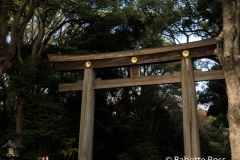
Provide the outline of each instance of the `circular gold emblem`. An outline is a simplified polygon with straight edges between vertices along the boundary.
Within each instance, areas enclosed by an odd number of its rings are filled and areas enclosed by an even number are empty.
[[[132,57],[131,61],[132,63],[136,63],[137,62],[137,58],[136,57]]]
[[[182,54],[184,57],[188,57],[189,55],[189,51],[188,50],[184,50],[182,53]]]
[[[91,62],[89,61],[88,60],[85,64],[86,67],[90,67],[91,66]]]

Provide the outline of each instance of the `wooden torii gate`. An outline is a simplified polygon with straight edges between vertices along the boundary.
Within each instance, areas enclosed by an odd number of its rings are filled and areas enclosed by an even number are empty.
[[[59,91],[71,91],[82,90],[82,102],[79,139],[78,158],[80,160],[92,160],[93,138],[94,119],[95,89],[132,86],[157,84],[176,83],[181,82],[182,86],[183,125],[184,147],[185,157],[190,158],[201,157],[198,126],[197,111],[197,106],[195,86],[195,81],[199,81],[220,79],[224,79],[224,75],[222,70],[203,72],[194,72],[193,69],[192,58],[200,58],[214,56],[214,49],[217,47],[215,39],[210,39],[201,41],[171,46],[137,50],[125,51],[104,54],[84,55],[48,55],[49,61],[55,63],[55,69],[59,71],[80,70],[84,70],[84,74],[83,81],[78,81],[75,83],[59,84]],[[168,62],[170,61],[181,61],[181,70],[180,74],[140,77],[140,64],[151,64],[161,62]],[[122,67],[124,66],[131,66],[131,77],[127,78],[106,80],[95,79],[94,68],[115,67]]]

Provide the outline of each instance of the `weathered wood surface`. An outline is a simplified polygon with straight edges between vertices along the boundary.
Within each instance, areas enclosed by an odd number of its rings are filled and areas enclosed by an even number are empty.
[[[140,65],[133,65],[135,66],[131,66],[130,69],[130,77],[140,77]]]
[[[200,47],[211,46],[215,46],[216,49],[216,43],[215,39],[207,39],[209,40],[205,40],[194,42],[182,44],[177,45],[169,46],[154,48],[144,49],[136,50],[124,51],[108,53],[99,54],[83,55],[48,55],[49,61],[52,62],[59,62],[76,61],[80,61],[97,60],[101,59],[106,60],[104,59],[120,58],[136,56],[147,55],[151,54],[169,52],[183,50],[190,49],[194,49]],[[201,52],[200,49],[199,52]]]
[[[78,159],[81,160],[92,160],[93,140],[94,119],[94,114],[95,96],[95,92],[93,87],[94,85],[94,81],[95,77],[93,69],[88,68],[84,70],[83,90],[82,97],[81,115],[80,126],[79,143],[78,152]]]
[[[190,58],[185,58],[181,60],[182,81],[182,97],[183,117],[183,126],[184,146],[184,152],[186,157],[190,159],[191,158],[201,158],[200,147],[199,132],[198,125],[197,104],[195,87],[195,83],[193,69],[192,59]]]
[[[126,78],[109,80],[99,80],[99,79],[94,81],[94,89],[112,88],[117,87],[137,86],[143,85],[160,84],[180,83],[181,81],[181,72],[178,72],[178,74],[166,75],[157,76],[139,77]],[[213,80],[220,79],[224,79],[224,75],[222,70],[215,70],[217,71],[199,72],[200,71],[194,72],[194,77],[195,81]],[[75,83],[73,83],[59,84],[59,90],[60,92],[67,91],[71,91],[82,90],[83,88],[83,81],[79,81]]]
[[[107,59],[102,59],[102,57],[109,57],[108,54],[104,54],[104,56],[98,56],[101,54],[95,54],[93,59],[92,55],[89,55],[87,60],[87,56],[83,56],[85,60],[79,60],[81,56],[73,56],[76,57],[70,56],[68,56],[72,58],[63,62],[63,61],[59,58],[63,56],[53,56],[49,55],[49,60],[55,64],[55,69],[59,71],[78,70],[80,70],[86,68],[85,64],[86,60],[91,62],[91,64],[90,68],[98,68],[111,67],[128,66],[137,64],[141,65],[142,64],[150,64],[162,62],[177,61],[182,59],[183,58],[182,53],[183,50],[188,49],[189,53],[190,53],[189,57],[192,58],[201,58],[205,57],[214,56],[214,50],[217,46],[215,44],[211,45],[207,45],[205,46],[204,46],[196,48],[188,48],[180,47],[184,49],[180,50],[174,50],[174,48],[179,45],[168,47],[161,47],[164,48],[173,49],[170,51],[164,52],[160,52],[162,48],[159,48],[159,52],[153,52],[152,54],[148,54],[148,53],[136,55],[134,51],[132,51],[132,56],[123,56],[123,54],[120,54],[120,56],[117,56],[114,52],[115,57],[115,59],[113,55],[111,58]],[[132,57],[137,57],[137,62],[132,64],[131,59]],[[55,60],[56,59],[60,59],[59,61]],[[144,53],[142,50],[140,53]],[[75,61],[72,60],[75,59]]]

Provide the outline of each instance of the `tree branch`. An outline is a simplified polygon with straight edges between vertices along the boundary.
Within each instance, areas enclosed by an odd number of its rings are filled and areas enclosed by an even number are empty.
[[[53,29],[51,31],[43,41],[39,50],[37,54],[39,56],[41,55],[44,49],[51,38],[51,36],[55,33],[64,25],[68,23],[73,22],[78,23],[80,25],[79,23],[80,22],[75,19],[70,19],[65,21],[64,21],[56,27]],[[85,23],[86,22],[82,22],[81,24]]]
[[[24,19],[24,21],[20,24],[19,25],[19,39],[22,39],[23,35],[27,25],[32,18],[34,13],[35,8],[40,4],[36,3],[31,2],[29,7],[30,9],[27,15]]]
[[[42,41],[45,34],[45,29],[46,15],[46,11],[43,15],[42,11],[41,13],[39,9],[37,9],[37,10],[39,17],[39,31],[37,37],[34,42],[32,50],[32,55],[38,55],[39,47]],[[46,5],[42,6],[45,7],[45,6]],[[45,9],[44,7],[43,9]]]
[[[236,57],[238,57],[239,53],[239,35],[240,37],[239,33],[240,23],[240,18],[239,20],[240,16],[240,3],[238,0],[237,5],[235,15],[234,19],[235,18],[234,33],[235,34],[234,37],[235,37],[234,42],[234,57],[237,61]]]
[[[21,42],[18,42],[18,59],[21,64],[23,63],[23,61],[21,53]]]
[[[11,60],[14,55],[15,54],[18,43],[19,37],[19,26],[22,15],[24,13],[25,9],[26,5],[27,7],[28,0],[24,0],[22,4],[17,12],[16,17],[14,22],[13,27],[11,34],[11,40],[9,49],[8,54],[9,52],[8,59]]]
[[[214,52],[215,55],[217,55],[220,63],[220,65],[222,65],[222,61],[223,49],[223,40],[224,36],[223,31],[219,34],[219,36],[215,38],[217,43],[217,47]]]
[[[8,19],[8,11],[10,7],[9,6],[9,1],[7,0],[3,0],[0,5],[0,27],[1,25],[0,30],[0,55],[1,57],[5,57],[6,50],[7,46],[6,39],[8,32],[8,30],[7,23],[6,23]]]
[[[223,53],[223,60],[225,61],[222,61],[224,66],[225,71],[228,71],[233,69],[233,63],[232,59],[234,50],[233,46],[234,38],[234,32],[233,34],[234,28],[234,23],[233,6],[231,6],[235,4],[229,2],[228,0],[223,0],[224,5],[223,3],[222,7],[223,5],[223,32],[224,36],[223,43],[224,48]]]

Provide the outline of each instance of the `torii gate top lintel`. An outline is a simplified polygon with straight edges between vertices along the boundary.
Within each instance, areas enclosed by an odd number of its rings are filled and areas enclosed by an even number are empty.
[[[106,53],[86,55],[48,55],[49,61],[55,63],[55,69],[60,71],[75,70],[79,70],[84,69],[87,67],[94,68],[115,67],[122,66],[126,66],[138,64],[145,64],[170,61],[175,61],[179,60],[183,58],[182,51],[187,50],[189,51],[189,58],[198,58],[210,56],[214,56],[214,50],[216,47],[216,43],[215,39],[210,39],[194,42],[188,43],[169,46],[160,47],[154,48],[144,49],[125,51]],[[137,57],[137,61],[134,61],[133,57]]]

